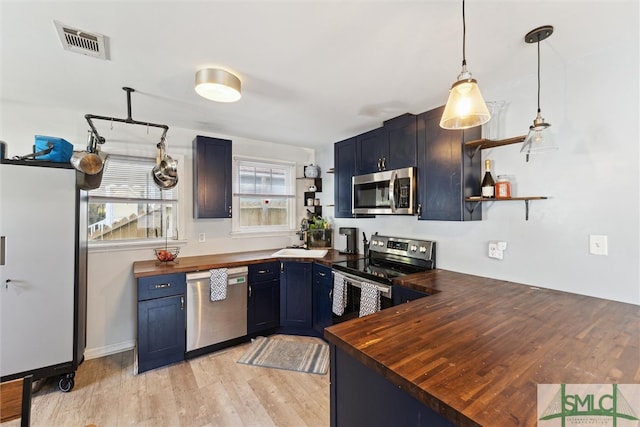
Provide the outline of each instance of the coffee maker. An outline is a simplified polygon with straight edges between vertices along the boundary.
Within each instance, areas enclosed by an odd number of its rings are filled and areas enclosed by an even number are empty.
[[[338,250],[340,254],[354,254],[358,252],[357,243],[357,228],[349,227],[339,227],[338,231],[340,235],[346,235],[346,248],[342,250]]]

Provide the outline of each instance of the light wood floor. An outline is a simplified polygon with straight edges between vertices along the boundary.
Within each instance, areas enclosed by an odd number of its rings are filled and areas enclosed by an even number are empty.
[[[236,363],[250,342],[170,366],[149,371],[139,375],[133,375],[133,350],[83,362],[76,373],[74,389],[68,393],[59,392],[53,379],[47,380],[35,394],[32,403],[32,426],[84,426],[94,424],[98,427],[127,426],[329,426],[329,376],[250,366]],[[285,339],[322,341],[317,338],[287,336]],[[19,427],[19,419],[2,425],[4,427]]]

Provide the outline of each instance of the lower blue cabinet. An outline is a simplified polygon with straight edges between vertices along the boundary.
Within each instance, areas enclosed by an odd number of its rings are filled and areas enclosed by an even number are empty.
[[[184,273],[173,274],[138,278],[137,355],[138,373],[184,360],[186,348],[186,313],[185,300],[186,278]]]
[[[306,262],[286,261],[282,263],[280,282],[280,326],[284,328],[294,328],[311,330],[312,326],[312,262]]]
[[[332,295],[333,289],[332,268],[323,265],[314,263],[313,268],[313,306],[312,315],[313,329],[322,336],[325,328],[332,324]]]
[[[248,284],[248,334],[253,335],[279,326],[280,322],[280,262],[276,261],[249,265]]]

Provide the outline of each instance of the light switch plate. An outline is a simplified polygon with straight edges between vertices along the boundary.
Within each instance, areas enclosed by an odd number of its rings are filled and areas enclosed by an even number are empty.
[[[608,244],[606,235],[589,235],[589,250],[590,254],[599,255],[608,255]]]

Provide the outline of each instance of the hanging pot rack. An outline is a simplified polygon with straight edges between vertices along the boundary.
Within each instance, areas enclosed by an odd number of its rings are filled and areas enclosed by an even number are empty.
[[[131,93],[136,91],[135,89],[128,87],[121,88],[127,93],[127,118],[121,118],[102,116],[90,114],[86,114],[85,117],[91,129],[92,135],[93,133],[95,143],[100,144],[105,144],[105,137],[100,136],[92,120],[100,120],[138,125],[149,127],[154,127],[164,129],[161,138],[161,142],[164,146],[166,135],[169,128],[167,125],[148,122],[137,121],[132,118],[131,97]],[[89,147],[90,151],[96,148],[94,147]]]

